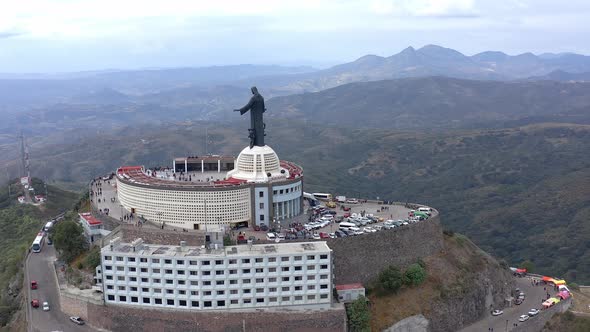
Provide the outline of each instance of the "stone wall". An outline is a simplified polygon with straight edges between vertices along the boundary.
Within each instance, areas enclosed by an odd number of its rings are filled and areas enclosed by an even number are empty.
[[[384,268],[390,265],[394,265],[402,268],[410,264],[415,263],[417,259],[431,255],[443,249],[443,237],[439,216],[435,215],[427,220],[399,228],[351,237],[331,239],[327,241],[328,245],[333,251],[334,272],[335,284],[343,284],[360,282],[365,285],[375,279]]]
[[[232,332],[252,331],[277,332],[291,331],[308,332],[316,331],[333,332],[346,332],[346,313],[344,307],[339,305],[331,309],[317,311],[305,310],[275,310],[239,311],[213,312],[177,311],[162,309],[140,309],[127,306],[110,305],[106,306],[78,300],[71,297],[62,295],[61,302],[62,310],[69,315],[78,315],[86,320],[92,327],[112,331],[169,331]]]

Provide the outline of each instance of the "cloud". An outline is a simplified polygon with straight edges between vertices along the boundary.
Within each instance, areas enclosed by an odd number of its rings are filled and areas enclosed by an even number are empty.
[[[22,35],[26,34],[25,33],[21,31],[0,31],[0,39],[5,39],[15,37]]]
[[[479,14],[476,9],[474,0],[376,0],[371,3],[370,8],[373,13],[380,15],[392,15],[397,16],[447,18],[448,17],[456,18],[469,17],[477,17]]]

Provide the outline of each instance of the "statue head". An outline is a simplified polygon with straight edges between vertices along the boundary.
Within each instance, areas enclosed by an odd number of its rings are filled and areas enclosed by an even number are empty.
[[[257,89],[254,85],[252,88],[251,86],[251,90],[252,94],[256,95],[259,94]]]

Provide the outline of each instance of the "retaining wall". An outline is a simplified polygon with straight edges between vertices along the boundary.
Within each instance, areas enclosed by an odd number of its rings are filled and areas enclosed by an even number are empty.
[[[377,277],[384,268],[390,265],[394,265],[403,268],[410,264],[415,263],[418,258],[422,258],[440,251],[443,247],[443,235],[439,216],[437,213],[427,220],[391,230],[386,230],[359,236],[331,239],[327,240],[328,245],[333,251],[334,275],[335,284],[343,284],[360,282],[366,285]]]

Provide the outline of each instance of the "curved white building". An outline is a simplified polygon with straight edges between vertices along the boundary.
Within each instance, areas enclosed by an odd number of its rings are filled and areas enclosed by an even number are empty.
[[[120,167],[117,171],[117,193],[120,204],[128,211],[156,223],[190,229],[204,229],[206,225],[270,225],[273,220],[285,220],[303,213],[303,169],[292,162],[280,161],[273,149],[268,146],[245,148],[233,163],[226,157],[216,156],[176,158],[172,170],[148,170],[141,166]],[[220,171],[232,169],[225,174]]]

